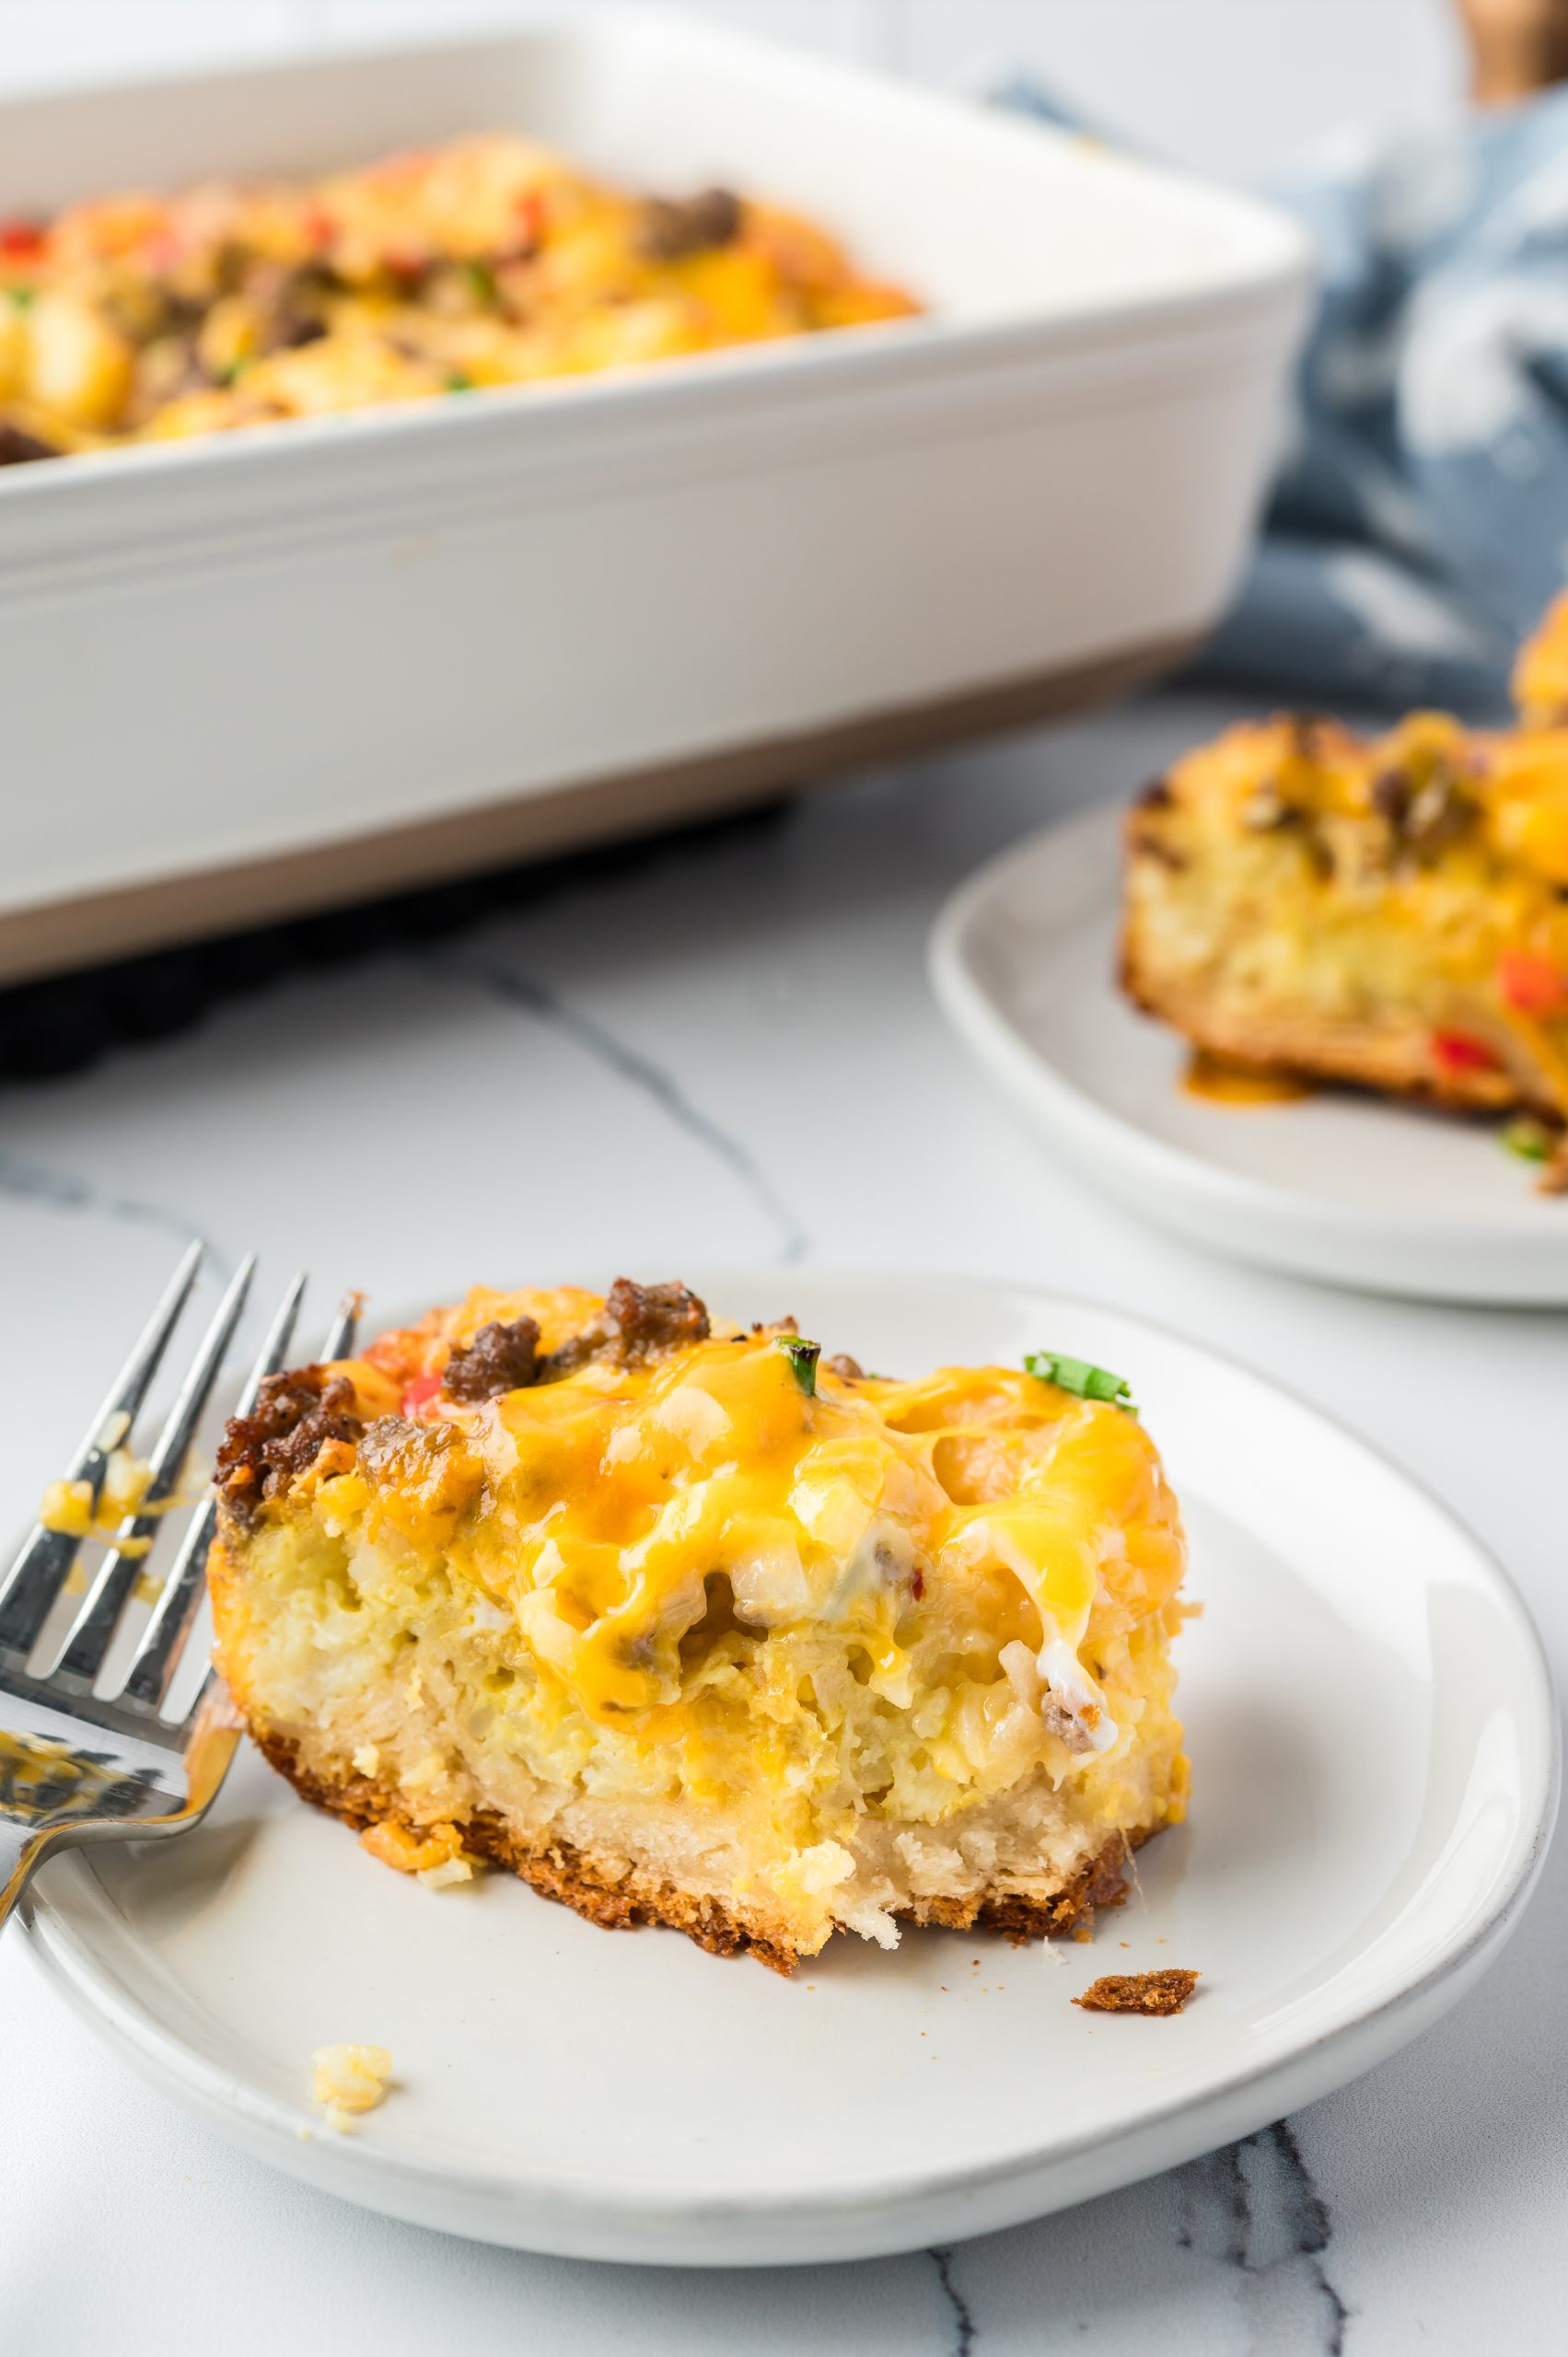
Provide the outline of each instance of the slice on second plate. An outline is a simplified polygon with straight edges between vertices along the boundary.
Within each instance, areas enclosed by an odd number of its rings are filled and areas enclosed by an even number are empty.
[[[1144,795],[1129,818],[1122,979],[1130,996],[1208,1051],[1260,1069],[1362,1085],[1460,1107],[1525,1112],[1558,1126],[1568,1119],[1568,726],[1551,725],[1551,651],[1568,630],[1568,607],[1523,654],[1516,680],[1532,722],[1517,731],[1476,735],[1443,714],[1416,714],[1379,738],[1362,737],[1329,720],[1283,717],[1237,727],[1182,760]]]
[[[221,1538],[211,1565],[220,1664],[260,1747],[306,1797],[350,1820],[380,1857],[439,1884],[488,1858],[601,1923],[667,1922],[717,1951],[748,1950],[785,1971],[842,1928],[892,1946],[901,1920],[1040,1934],[1068,1928],[1119,1894],[1128,1850],[1182,1814],[1186,1785],[1168,1643],[1179,1622],[1183,1546],[1177,1507],[1155,1451],[1114,1376],[1060,1355],[1004,1366],[871,1375],[781,1324],[724,1327],[684,1287],[619,1281],[606,1298],[575,1290],[471,1295],[341,1364],[275,1377],[252,1417],[231,1425],[219,1462]]]

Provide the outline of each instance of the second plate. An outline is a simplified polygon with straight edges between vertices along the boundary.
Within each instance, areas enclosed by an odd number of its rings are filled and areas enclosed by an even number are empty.
[[[1060,1154],[1136,1212],[1208,1248],[1308,1278],[1423,1298],[1546,1306],[1568,1305],[1568,1201],[1534,1192],[1527,1170],[1502,1152],[1493,1125],[1335,1091],[1279,1104],[1232,1107],[1196,1099],[1180,1086],[1187,1051],[1178,1036],[1133,1010],[1114,981],[1120,887],[1120,811],[1098,808],[1027,841],[988,865],[946,904],[933,935],[930,970],[938,999],[961,1037]]]

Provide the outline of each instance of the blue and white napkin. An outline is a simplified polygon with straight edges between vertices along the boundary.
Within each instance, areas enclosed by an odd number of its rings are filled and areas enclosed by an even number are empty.
[[[1443,128],[1386,145],[1344,137],[1267,194],[1296,214],[1315,241],[1321,271],[1319,306],[1298,370],[1288,441],[1259,547],[1237,600],[1202,658],[1202,668],[1317,703],[1437,704],[1482,719],[1505,711],[1507,674],[1515,648],[1568,578],[1568,86],[1512,110],[1468,115]],[[1031,84],[1004,91],[1003,101],[1057,121],[1062,111]]]

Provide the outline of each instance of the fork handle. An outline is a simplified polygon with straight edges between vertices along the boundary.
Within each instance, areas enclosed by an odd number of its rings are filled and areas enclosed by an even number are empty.
[[[39,1866],[56,1845],[55,1835],[68,1829],[57,1828],[30,1829],[0,1820],[0,1930],[4,1926]]]
[[[194,1730],[184,1753],[188,1793],[163,1815],[131,1818],[83,1813],[79,1817],[57,1817],[39,1826],[0,1817],[0,1931],[5,1926],[39,1867],[60,1851],[113,1840],[154,1840],[188,1830],[202,1819],[222,1785],[239,1738],[240,1724],[226,1691],[215,1682],[198,1712]]]
[[[0,1821],[0,1873],[5,1878],[0,1887],[0,1932],[6,1923],[40,1867],[52,1857],[66,1850],[101,1840],[125,1838],[129,1829],[140,1839],[183,1827],[190,1819],[190,1813],[182,1810],[177,1817],[162,1820],[141,1820],[132,1829],[120,1820],[86,1818],[79,1821],[59,1821],[38,1828],[25,1828]]]
[[[61,1820],[38,1828],[23,1828],[0,1820],[0,1931],[4,1928],[39,1868],[53,1856],[66,1850],[113,1840],[149,1840],[187,1830],[203,1816],[213,1795],[211,1792],[162,1817],[126,1819],[104,1817]]]

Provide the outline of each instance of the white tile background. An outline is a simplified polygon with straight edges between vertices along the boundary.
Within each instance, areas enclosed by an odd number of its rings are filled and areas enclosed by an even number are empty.
[[[684,0],[688,8],[952,87],[973,87],[1021,65],[1048,79],[1106,126],[1193,164],[1235,176],[1260,176],[1348,122],[1389,127],[1429,120],[1453,104],[1462,86],[1463,58],[1453,0]],[[595,0],[0,0],[0,87],[335,42],[567,14]]]

